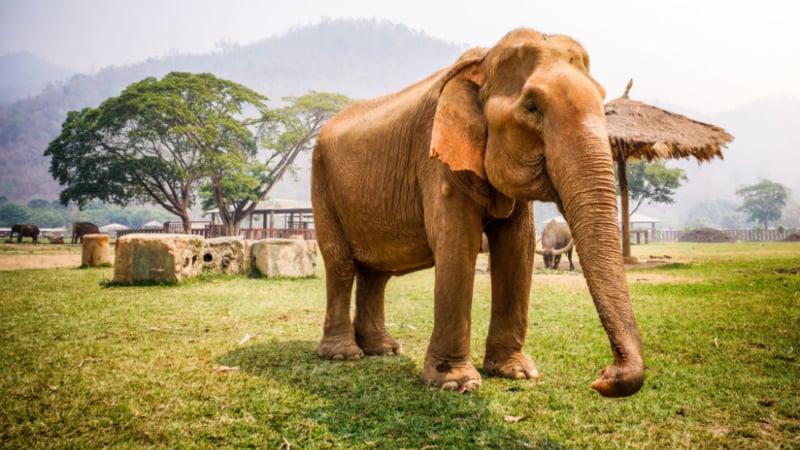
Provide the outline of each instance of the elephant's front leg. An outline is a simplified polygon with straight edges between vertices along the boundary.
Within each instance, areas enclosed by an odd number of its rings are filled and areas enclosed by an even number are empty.
[[[481,378],[470,358],[471,311],[475,265],[481,241],[480,222],[476,219],[471,223],[463,217],[451,218],[439,223],[444,225],[438,230],[434,252],[435,256],[434,328],[428,348],[422,373],[422,381],[446,390],[473,390],[481,384]]]
[[[492,298],[492,311],[484,361],[484,370],[488,375],[517,379],[538,378],[538,372],[534,362],[522,351],[526,333],[535,241],[533,218],[529,204],[518,202],[515,210],[509,218],[492,224],[486,232],[489,239],[490,247]]]

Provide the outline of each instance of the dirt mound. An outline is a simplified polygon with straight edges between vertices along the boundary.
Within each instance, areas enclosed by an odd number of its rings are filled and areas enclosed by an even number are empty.
[[[683,242],[708,243],[725,243],[736,242],[736,239],[722,231],[710,228],[698,228],[682,234],[678,241]]]
[[[800,232],[793,232],[788,236],[781,241],[788,242],[796,242],[800,241]]]

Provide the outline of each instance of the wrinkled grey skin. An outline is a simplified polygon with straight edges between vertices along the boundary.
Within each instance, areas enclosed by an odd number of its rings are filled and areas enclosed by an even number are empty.
[[[546,269],[558,270],[562,254],[566,253],[569,263],[569,270],[575,270],[572,259],[573,243],[572,234],[568,224],[551,220],[545,227],[542,233],[541,242],[541,250],[537,249],[536,253],[543,256],[544,264]]]

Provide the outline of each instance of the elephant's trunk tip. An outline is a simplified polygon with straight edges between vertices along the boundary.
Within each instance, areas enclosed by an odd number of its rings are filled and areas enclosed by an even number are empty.
[[[591,387],[606,397],[614,398],[630,396],[636,393],[640,390],[644,383],[645,376],[643,368],[635,368],[623,366],[608,366],[603,369],[599,378],[592,383]]]

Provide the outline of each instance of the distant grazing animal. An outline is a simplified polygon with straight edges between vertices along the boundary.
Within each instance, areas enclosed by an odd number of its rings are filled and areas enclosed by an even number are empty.
[[[30,224],[14,224],[11,229],[11,232],[9,236],[10,239],[13,239],[14,234],[17,233],[17,243],[21,243],[22,237],[31,237],[34,243],[38,243],[38,237],[40,233],[39,228],[34,225]]]
[[[559,266],[562,253],[567,253],[567,257],[569,261],[569,270],[574,270],[573,260],[572,262],[573,241],[571,231],[568,224],[556,222],[555,220],[551,220],[545,227],[542,233],[541,242],[542,250],[536,249],[535,252],[543,256],[545,267],[547,269],[557,270]]]
[[[72,244],[78,243],[79,239],[82,245],[82,240],[84,235],[89,234],[98,234],[99,230],[98,226],[90,222],[73,222],[72,227]]]

